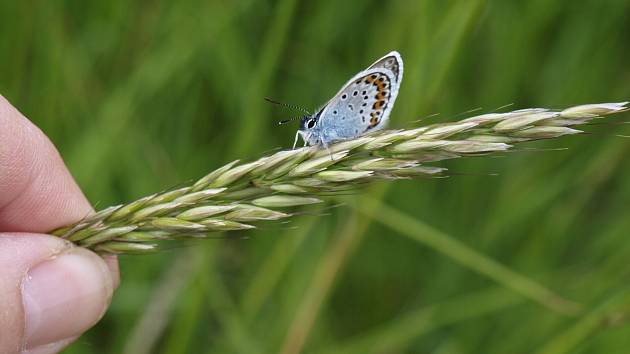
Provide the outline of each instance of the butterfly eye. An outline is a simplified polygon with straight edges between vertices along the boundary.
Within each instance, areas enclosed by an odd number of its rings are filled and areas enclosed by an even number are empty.
[[[311,129],[315,127],[316,123],[317,122],[313,119],[312,119],[307,122],[307,128]]]

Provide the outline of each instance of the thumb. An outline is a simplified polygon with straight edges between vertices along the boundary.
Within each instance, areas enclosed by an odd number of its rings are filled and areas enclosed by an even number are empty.
[[[86,249],[75,247],[60,238],[48,235],[25,233],[0,233],[0,304],[0,353],[33,353],[42,354],[58,352],[79,335],[97,322],[103,315],[118,281],[116,263],[107,261]]]

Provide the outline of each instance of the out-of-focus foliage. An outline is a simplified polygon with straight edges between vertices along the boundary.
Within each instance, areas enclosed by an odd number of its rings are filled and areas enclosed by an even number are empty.
[[[630,140],[614,136],[628,133],[627,112],[586,128],[593,133],[533,144],[498,158],[473,158],[440,163],[457,173],[449,178],[386,183],[330,202],[341,207],[312,210],[287,225],[231,234],[149,256],[121,256],[123,281],[104,319],[65,352],[70,353],[507,353],[627,353],[630,309],[629,269],[630,247]],[[0,92],[45,131],[56,144],[88,197],[99,208],[129,200],[197,178],[234,158],[256,158],[266,151],[291,145],[296,126],[276,126],[276,122],[292,114],[265,103],[265,96],[313,108],[325,102],[350,76],[390,50],[400,50],[405,62],[405,75],[390,126],[402,128],[423,117],[429,123],[459,119],[478,106],[487,112],[512,103],[511,109],[531,107],[560,108],[582,103],[626,101],[630,96],[630,3],[624,0],[546,1],[264,1],[114,1],[8,1],[0,3]],[[524,280],[552,290],[556,295],[581,304],[581,310],[570,315],[522,296],[508,284]],[[496,278],[485,263],[505,265],[516,278]],[[459,243],[431,246],[423,235],[430,234]],[[526,151],[567,147],[558,151]],[[465,258],[466,251],[480,257]]]

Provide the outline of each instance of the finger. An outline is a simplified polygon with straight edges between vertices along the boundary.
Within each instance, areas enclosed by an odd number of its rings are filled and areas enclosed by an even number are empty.
[[[108,305],[117,282],[105,260],[97,255],[85,249],[73,246],[69,243],[57,237],[47,235],[24,233],[0,233],[0,288],[2,292],[0,299],[0,353],[20,353],[25,350],[35,353],[52,353],[57,351],[97,322],[103,315]]]
[[[0,230],[9,231],[47,232],[51,230],[77,221],[86,216],[93,210],[65,166],[59,154],[49,140],[40,130],[8,103],[4,97],[0,96]]]

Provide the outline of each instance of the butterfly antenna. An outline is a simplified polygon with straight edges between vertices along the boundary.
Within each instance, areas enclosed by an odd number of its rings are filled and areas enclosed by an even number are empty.
[[[286,108],[303,113],[310,115],[311,115],[311,112],[299,106],[285,103],[279,102],[268,97],[263,98],[269,102]]]
[[[293,117],[289,119],[283,120],[278,122],[278,125],[281,125],[286,124],[293,121],[297,119],[299,119],[302,117],[300,116],[295,116],[297,117]]]

